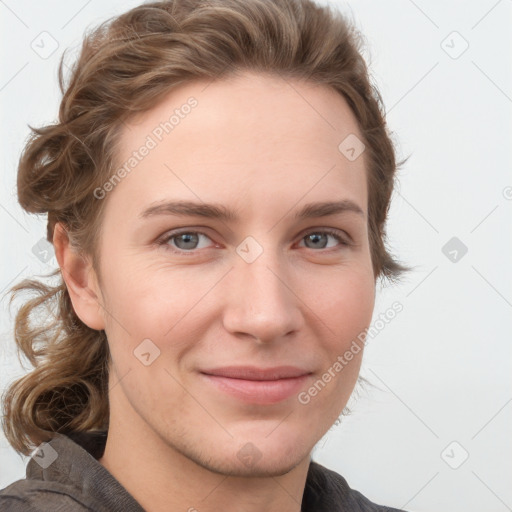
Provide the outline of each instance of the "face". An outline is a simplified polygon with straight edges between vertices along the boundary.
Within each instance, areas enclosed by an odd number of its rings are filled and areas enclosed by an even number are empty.
[[[349,161],[337,147],[351,133],[361,138],[355,119],[344,99],[329,88],[247,72],[229,80],[190,83],[172,91],[165,100],[124,127],[119,148],[120,166],[135,158],[101,200],[107,201],[100,239],[101,283],[98,295],[111,353],[111,414],[121,415],[125,425],[159,438],[166,447],[211,470],[232,475],[278,475],[290,470],[306,457],[344,409],[357,380],[362,354],[361,334],[370,323],[374,305],[375,282],[371,262],[367,226],[367,189],[363,156]],[[341,203],[342,208],[305,208],[313,203]],[[185,212],[185,202],[197,205],[193,214]]]

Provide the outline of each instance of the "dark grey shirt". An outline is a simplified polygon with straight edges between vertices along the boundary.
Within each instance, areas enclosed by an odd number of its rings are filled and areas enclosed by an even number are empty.
[[[103,512],[145,512],[133,497],[98,460],[103,454],[106,441],[107,431],[100,432],[57,434],[46,446],[42,444],[42,452],[38,452],[30,458],[26,470],[26,478],[16,481],[0,491],[0,512],[82,512],[86,511]],[[350,488],[343,477],[319,464],[311,460],[308,472],[301,510],[307,512],[401,512],[397,509],[380,506],[371,502],[360,493]]]

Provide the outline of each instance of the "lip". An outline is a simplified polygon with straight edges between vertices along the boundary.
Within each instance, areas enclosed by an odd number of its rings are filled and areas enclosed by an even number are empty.
[[[260,368],[253,366],[231,366],[212,369],[202,370],[201,373],[216,376],[238,379],[261,381],[265,380],[268,381],[281,379],[301,377],[310,373],[310,371],[293,366],[288,365],[268,368]]]
[[[227,367],[205,370],[201,371],[202,376],[217,389],[238,399],[245,402],[262,405],[278,403],[298,393],[311,374],[310,371],[291,366],[282,366],[270,368],[259,368],[251,366],[231,366]]]

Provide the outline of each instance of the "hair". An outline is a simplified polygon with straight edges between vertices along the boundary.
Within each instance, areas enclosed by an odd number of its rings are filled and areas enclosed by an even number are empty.
[[[331,87],[344,97],[356,118],[366,148],[364,154],[368,192],[368,233],[374,277],[396,282],[410,268],[396,261],[387,249],[385,225],[397,169],[394,146],[386,124],[382,98],[371,82],[366,63],[361,54],[364,37],[337,11],[309,0],[171,0],[143,4],[105,21],[85,34],[79,56],[71,68],[67,85],[62,77],[65,52],[60,61],[58,77],[62,95],[57,123],[32,129],[19,159],[17,182],[18,200],[25,212],[48,215],[46,238],[51,244],[56,223],[61,223],[78,254],[89,256],[99,277],[98,239],[106,201],[95,198],[94,190],[108,180],[117,162],[116,150],[123,122],[153,107],[179,85],[202,79],[218,80],[245,70],[276,75]],[[74,310],[61,271],[59,267],[49,275],[60,279],[55,286],[27,278],[10,289],[11,301],[22,291],[36,293],[16,311],[14,334],[18,355],[22,353],[35,369],[9,385],[3,396],[3,431],[15,451],[28,455],[35,446],[59,433],[107,429],[109,424],[108,379],[109,349],[105,331],[91,329],[79,319]],[[41,310],[47,322],[29,322]]]

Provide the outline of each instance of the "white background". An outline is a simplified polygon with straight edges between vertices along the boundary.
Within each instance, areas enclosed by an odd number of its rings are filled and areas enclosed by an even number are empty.
[[[388,229],[391,250],[405,262],[417,268],[403,283],[379,292],[374,318],[398,300],[404,309],[367,344],[362,374],[376,384],[352,403],[353,412],[318,443],[313,459],[342,474],[351,486],[378,503],[419,512],[500,512],[512,509],[512,386],[512,345],[509,340],[512,324],[512,175],[511,170],[512,98],[512,4],[511,0],[435,1],[389,0],[383,1],[330,2],[346,13],[364,33],[368,46],[365,54],[388,113],[387,120],[396,140],[399,158],[412,155],[400,173],[400,183],[394,194]],[[44,265],[31,250],[45,234],[46,221],[25,214],[16,202],[16,164],[30,126],[40,126],[56,120],[60,96],[56,77],[58,59],[65,48],[77,48],[85,29],[137,5],[138,1],[115,0],[65,1],[0,1],[0,50],[1,158],[0,218],[1,240],[0,295],[20,279],[48,272],[55,259]],[[0,303],[0,391],[16,376],[23,374],[13,351],[12,322],[5,296]],[[26,458],[17,455],[0,434],[0,489],[24,475]],[[43,60],[30,45],[45,30],[60,44],[56,52]],[[441,250],[455,236],[469,249],[454,263]],[[465,456],[469,457],[459,468],[453,469]]]

